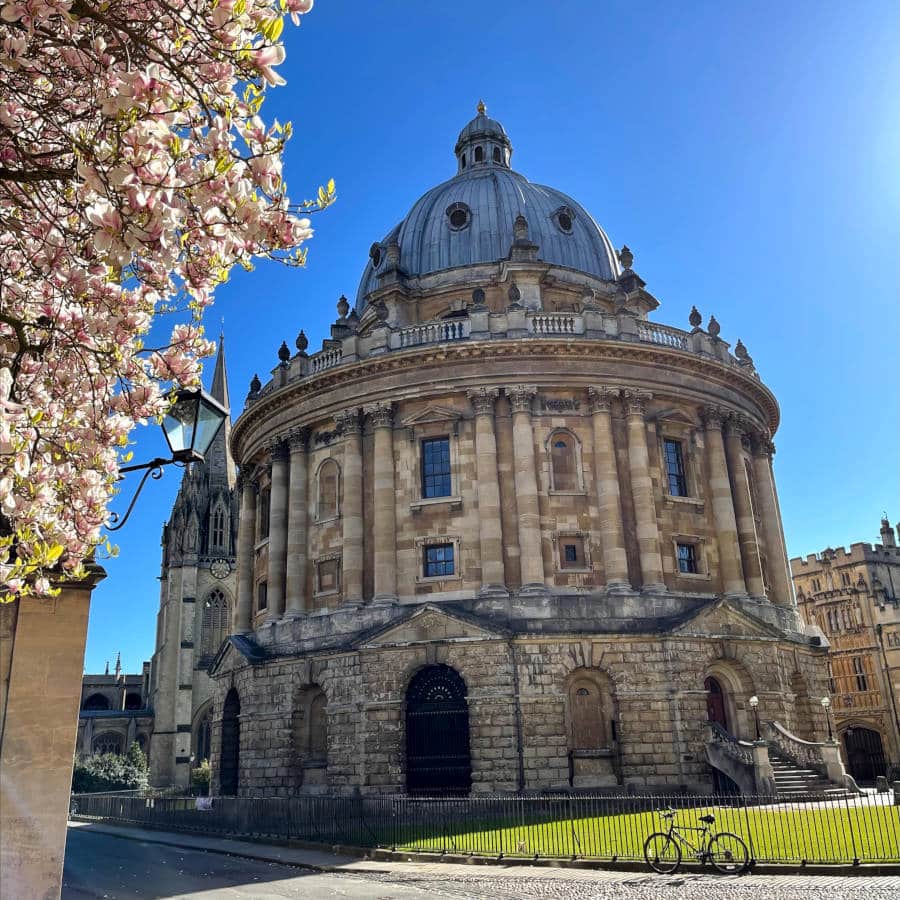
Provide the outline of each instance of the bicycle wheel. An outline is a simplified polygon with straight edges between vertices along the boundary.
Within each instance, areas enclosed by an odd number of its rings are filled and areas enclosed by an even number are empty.
[[[722,874],[739,874],[747,870],[750,864],[750,856],[748,848],[744,841],[737,835],[727,832],[720,832],[710,840],[708,848],[708,858],[715,869]]]
[[[653,871],[663,874],[672,874],[677,870],[681,862],[682,856],[680,845],[668,834],[661,832],[655,832],[648,837],[644,845],[644,857],[648,865]]]

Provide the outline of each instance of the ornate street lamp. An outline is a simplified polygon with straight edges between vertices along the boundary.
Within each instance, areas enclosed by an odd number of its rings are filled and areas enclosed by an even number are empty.
[[[749,697],[749,704],[752,709],[754,714],[756,739],[759,742],[761,739],[758,708],[759,704],[759,699],[756,695]]]
[[[829,743],[833,741],[833,735],[830,710],[831,702],[827,696],[821,699],[821,704],[825,711],[826,716],[828,739]]]
[[[146,470],[125,513],[121,518],[117,513],[110,513],[110,521],[114,524],[106,526],[108,531],[116,531],[124,526],[148,477],[158,480],[162,477],[164,466],[174,463],[183,466],[193,462],[202,462],[209,448],[229,414],[229,410],[201,388],[176,390],[172,404],[163,419],[161,426],[171,453],[171,459],[158,457],[146,463],[120,467],[120,475],[133,471]]]

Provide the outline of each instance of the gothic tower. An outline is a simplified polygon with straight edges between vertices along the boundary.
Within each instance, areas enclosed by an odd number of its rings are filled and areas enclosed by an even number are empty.
[[[232,424],[229,416],[213,442],[203,463],[190,464],[185,473],[168,522],[163,528],[160,603],[153,667],[154,679],[152,699],[156,717],[150,752],[151,781],[155,786],[188,785],[191,767],[209,756],[209,712],[212,689],[207,670],[228,631],[234,596],[237,509],[235,505],[235,469],[227,448]],[[220,339],[211,388],[211,395],[228,409],[229,399],[223,337]]]

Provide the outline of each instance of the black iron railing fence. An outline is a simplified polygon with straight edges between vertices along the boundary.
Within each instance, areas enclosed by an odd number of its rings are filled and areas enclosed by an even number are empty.
[[[724,796],[496,796],[456,798],[372,797],[218,798],[127,797],[111,794],[92,794],[73,797],[77,817],[216,835],[284,839],[362,847],[501,857],[562,857],[607,860],[643,860],[643,844],[650,833],[664,826],[658,811],[674,807],[679,826],[698,826],[700,815],[714,814],[714,830],[736,833],[748,844],[754,861],[791,864],[900,862],[900,811],[891,794],[868,795],[840,800],[820,799],[773,803],[763,798]]]

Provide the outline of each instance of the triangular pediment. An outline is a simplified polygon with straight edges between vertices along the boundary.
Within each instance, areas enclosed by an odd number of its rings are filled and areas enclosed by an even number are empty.
[[[366,649],[441,641],[478,641],[504,638],[504,632],[483,622],[470,615],[462,615],[442,609],[432,604],[426,604],[402,620],[386,626],[360,640],[356,645],[359,649]]]
[[[230,635],[224,641],[209,667],[208,671],[211,676],[234,667],[248,663],[256,665],[268,658],[268,654],[251,638],[245,635]]]
[[[402,422],[403,426],[408,427],[433,423],[438,423],[455,422],[463,417],[460,411],[451,407],[436,405],[430,405],[424,409],[406,418]]]
[[[702,608],[689,618],[673,629],[674,633],[699,635],[707,637],[738,637],[780,639],[785,637],[777,628],[738,608],[726,600],[718,600]]]
[[[698,423],[696,422],[680,409],[674,408],[663,410],[657,413],[655,417],[659,422],[669,422],[692,427],[696,427]]]

